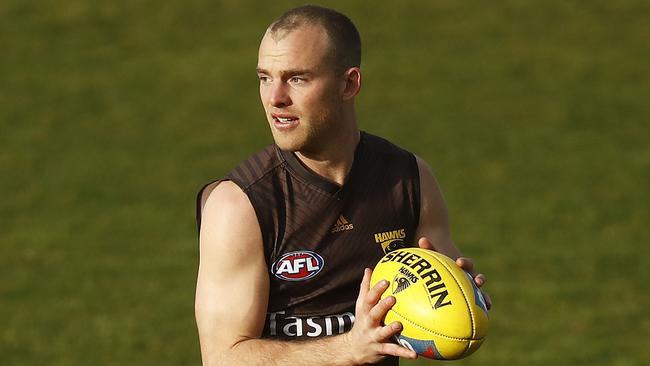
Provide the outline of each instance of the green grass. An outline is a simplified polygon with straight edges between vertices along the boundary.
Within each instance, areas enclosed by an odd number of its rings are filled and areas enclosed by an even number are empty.
[[[193,295],[198,253],[193,215],[195,191],[206,181],[224,175],[235,164],[270,141],[258,101],[254,70],[258,42],[267,23],[296,2],[278,1],[264,6],[252,1],[115,2],[10,0],[0,3],[0,191],[5,194],[0,202],[0,362],[4,365],[165,365],[198,364],[200,359],[193,315]],[[489,277],[487,288],[494,300],[489,337],[480,351],[457,365],[642,365],[650,363],[646,342],[650,331],[647,290],[650,165],[648,96],[650,92],[648,29],[649,5],[645,1],[445,2],[330,2],[358,23],[364,42],[364,87],[357,106],[362,128],[386,137],[428,159],[438,176],[449,204],[455,240]]]

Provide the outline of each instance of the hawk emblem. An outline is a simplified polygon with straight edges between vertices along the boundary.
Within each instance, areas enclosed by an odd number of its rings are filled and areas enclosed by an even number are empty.
[[[408,278],[397,275],[393,281],[393,285],[392,294],[396,294],[403,291],[411,285],[411,281]]]

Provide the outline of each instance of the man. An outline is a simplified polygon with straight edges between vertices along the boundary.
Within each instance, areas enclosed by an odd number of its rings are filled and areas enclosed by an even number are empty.
[[[313,6],[305,6],[288,11],[268,28],[260,44],[257,69],[260,85],[260,95],[275,143],[240,165],[225,179],[208,185],[199,193],[200,257],[195,309],[204,365],[358,365],[369,364],[398,365],[397,357],[416,358],[415,352],[393,343],[394,336],[403,328],[398,322],[384,325],[381,320],[395,302],[392,296],[378,301],[389,285],[385,280],[369,288],[371,269],[384,253],[417,241],[420,247],[436,250],[456,259],[461,255],[450,238],[445,204],[433,174],[424,161],[380,138],[358,131],[354,109],[354,99],[361,87],[360,40],[357,30],[348,18],[332,10]],[[472,272],[471,260],[460,258],[457,263]],[[480,287],[486,279],[478,274],[475,280]]]

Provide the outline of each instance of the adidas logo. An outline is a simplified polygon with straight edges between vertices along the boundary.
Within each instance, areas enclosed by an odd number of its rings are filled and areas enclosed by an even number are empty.
[[[331,233],[334,233],[342,231],[350,230],[354,229],[354,225],[347,220],[345,218],[341,213],[336,223],[331,230]]]

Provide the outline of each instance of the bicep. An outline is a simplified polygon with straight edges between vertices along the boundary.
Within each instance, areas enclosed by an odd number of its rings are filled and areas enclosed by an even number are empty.
[[[458,258],[461,254],[455,245],[451,237],[447,207],[442,193],[438,183],[433,173],[427,163],[419,157],[416,157],[420,178],[420,220],[418,225],[418,229],[416,234],[418,238],[425,237],[429,239],[434,246],[435,250],[453,258]]]
[[[266,314],[269,284],[260,228],[253,208],[245,194],[232,182],[223,182],[210,192],[203,207],[200,234],[200,259],[197,283],[195,307],[196,318],[204,360],[242,340],[259,337],[262,331]]]

